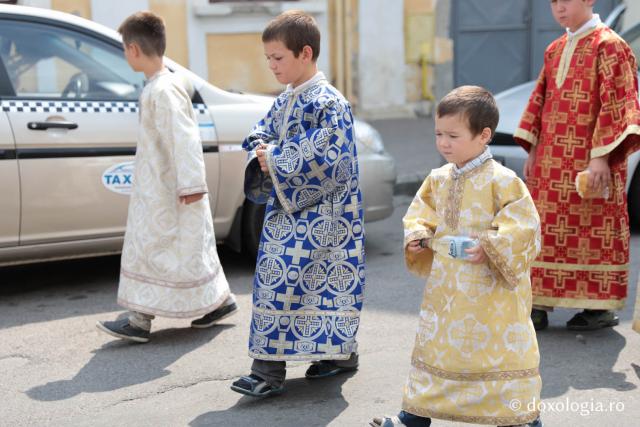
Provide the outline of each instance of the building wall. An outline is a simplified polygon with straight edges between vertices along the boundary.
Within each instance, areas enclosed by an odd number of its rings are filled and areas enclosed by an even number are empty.
[[[327,0],[311,0],[295,2],[275,2],[262,4],[242,3],[211,4],[206,0],[192,0],[187,3],[187,28],[189,44],[189,65],[192,71],[204,77],[220,88],[265,93],[277,93],[283,88],[275,79],[268,68],[262,48],[261,37],[262,31],[269,21],[285,10],[300,9],[307,11],[316,19],[323,35],[327,34]],[[328,50],[328,37],[322,37],[320,56],[318,62],[319,68],[331,78]]]
[[[402,1],[375,0],[361,0],[359,12],[359,39],[358,80],[357,84],[359,101],[358,110],[362,115],[372,117],[388,116],[401,114],[406,115],[408,110],[406,92],[406,72],[404,48],[404,9]]]
[[[267,23],[281,12],[294,8],[303,9],[315,17],[323,35],[318,66],[349,99],[359,115],[367,117],[411,116],[415,111],[428,112],[431,102],[450,89],[451,42],[448,38],[449,0],[304,0],[293,2],[265,2],[211,3],[207,0],[23,0],[19,3],[74,13],[115,29],[129,15],[140,10],[151,10],[165,18],[168,34],[167,55],[222,89],[272,94],[283,90],[269,70],[262,50],[261,33]]]

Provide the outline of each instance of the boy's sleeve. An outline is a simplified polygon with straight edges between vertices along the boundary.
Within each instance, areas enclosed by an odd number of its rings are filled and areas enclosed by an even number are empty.
[[[433,252],[431,248],[427,248],[421,252],[416,254],[408,251],[407,246],[409,242],[425,238],[430,239],[434,237],[436,227],[438,223],[434,198],[433,179],[430,174],[425,180],[416,194],[403,219],[404,233],[404,242],[405,260],[408,270],[421,277],[427,277],[430,273],[433,260]]]
[[[278,133],[275,127],[275,122],[274,120],[275,112],[279,107],[280,98],[277,98],[272,105],[266,116],[257,123],[242,144],[242,148],[251,154],[256,147],[262,142],[266,144],[277,142],[278,137]]]
[[[155,101],[155,123],[158,131],[172,147],[173,157],[176,172],[177,190],[177,196],[195,195],[208,192],[202,145],[198,126],[189,96],[174,86],[160,92]]]
[[[353,128],[353,120],[349,107],[335,100],[324,101],[318,120],[319,127],[310,129],[305,132],[286,139],[279,145],[269,145],[266,154],[267,166],[279,201],[286,213],[293,213],[318,204],[326,197],[336,192],[345,192],[350,190],[352,178],[357,172]]]
[[[483,233],[479,237],[480,243],[489,259],[490,266],[505,279],[500,284],[509,289],[513,289],[524,279],[529,277],[531,265],[536,258],[540,251],[540,220],[535,206],[525,184],[518,178],[513,175],[513,179],[494,182],[494,192],[498,209],[491,225],[491,229]]]
[[[280,98],[277,98],[272,105],[266,116],[257,123],[249,135],[243,142],[242,147],[248,154],[247,161],[245,165],[244,188],[245,195],[247,199],[257,204],[267,204],[273,186],[271,178],[268,174],[261,171],[255,150],[261,143],[270,144],[274,144],[278,142],[278,134],[274,118],[276,115],[276,111],[282,107]]]
[[[514,140],[528,152],[537,144],[541,133],[541,124],[542,112],[545,100],[546,84],[545,69],[544,64],[537,80],[536,85],[530,97],[526,108],[523,114],[518,128],[514,134]]]
[[[629,155],[640,149],[640,109],[638,101],[638,87],[636,59],[628,45],[622,40],[614,39],[601,44],[598,53],[598,74],[600,105],[592,140],[591,158],[600,157],[616,151],[616,157],[611,159],[614,163],[618,161],[625,161]]]

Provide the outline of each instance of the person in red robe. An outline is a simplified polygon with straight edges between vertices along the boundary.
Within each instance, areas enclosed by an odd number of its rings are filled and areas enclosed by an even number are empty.
[[[555,307],[584,309],[567,322],[567,328],[574,330],[590,330],[617,325],[619,321],[614,311],[623,308],[628,286],[630,233],[625,189],[628,156],[640,148],[640,110],[638,102],[637,63],[631,48],[612,30],[601,23],[599,16],[593,13],[594,0],[551,0],[551,7],[555,20],[568,31],[549,45],[545,52],[544,65],[514,138],[529,154],[524,169],[524,176],[541,218],[542,250],[532,269],[533,310],[531,316],[537,330],[548,326],[547,311]],[[585,170],[589,170],[582,194],[576,190],[576,176]]]

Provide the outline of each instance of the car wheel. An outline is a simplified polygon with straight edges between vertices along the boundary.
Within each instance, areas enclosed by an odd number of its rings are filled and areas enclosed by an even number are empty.
[[[637,230],[640,230],[640,167],[638,167],[635,172],[630,186],[627,201],[628,199],[628,206],[629,210],[630,222],[631,227]]]
[[[243,242],[243,250],[247,256],[251,257],[252,260],[256,260],[264,219],[266,204],[258,205],[247,200],[244,204],[243,211],[243,224],[242,228]]]

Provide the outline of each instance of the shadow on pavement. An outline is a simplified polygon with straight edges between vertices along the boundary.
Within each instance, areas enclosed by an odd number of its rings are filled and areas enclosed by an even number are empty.
[[[82,393],[93,393],[117,390],[123,388],[152,381],[171,374],[166,368],[180,358],[213,340],[219,334],[233,325],[221,325],[208,330],[197,330],[189,328],[171,328],[151,333],[152,341],[146,344],[135,344],[116,339],[93,351],[94,356],[89,361],[72,379],[55,381],[30,389],[26,393],[30,398],[41,401],[57,401],[71,398]]]
[[[625,347],[626,339],[614,328],[608,328],[595,331],[578,333],[567,330],[563,327],[554,327],[538,332],[537,336],[541,355],[542,399],[559,397],[568,392],[570,388],[578,390],[609,389],[625,392],[634,390],[638,387],[627,380],[627,373],[614,371],[614,367],[621,351]],[[633,367],[629,367],[631,373]]]
[[[286,389],[284,395],[261,399],[257,399],[243,395],[235,405],[226,410],[208,412],[197,417],[188,425],[192,427],[217,426],[250,426],[257,425],[291,427],[304,427],[325,426],[338,417],[349,405],[342,394],[342,385],[356,373],[353,372],[320,380],[308,380],[304,378],[291,379],[285,382]],[[290,411],[292,407],[296,407],[296,411]],[[305,414],[303,419],[300,414]]]

